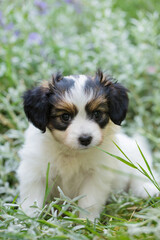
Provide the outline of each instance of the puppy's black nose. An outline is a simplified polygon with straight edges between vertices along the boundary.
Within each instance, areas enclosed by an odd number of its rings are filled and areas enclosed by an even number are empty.
[[[79,140],[80,144],[86,146],[90,144],[92,139],[92,137],[88,135],[84,134],[85,135],[81,135],[79,138]]]

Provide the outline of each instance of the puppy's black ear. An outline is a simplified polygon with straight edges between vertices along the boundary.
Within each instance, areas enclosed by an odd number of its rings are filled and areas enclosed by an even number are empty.
[[[46,87],[37,87],[33,89],[26,91],[23,97],[24,101],[24,110],[27,117],[29,121],[31,121],[35,127],[39,128],[40,130],[44,132],[46,131],[46,127],[48,123],[49,119],[50,106],[48,97],[49,95],[49,89]]]
[[[109,113],[110,118],[115,124],[120,125],[123,120],[125,119],[128,107],[129,100],[128,97],[128,93],[127,95],[128,90],[120,84],[114,81],[112,77],[108,75],[104,75],[103,73],[99,68],[96,73],[96,75],[95,80],[101,83],[101,87],[102,85],[105,90],[106,96],[108,101]]]
[[[118,83],[112,83],[108,85],[108,98],[109,114],[110,118],[115,124],[120,125],[123,120],[125,119],[128,108],[129,99],[128,98],[128,93],[127,95],[128,90],[120,84]],[[107,89],[107,86],[106,87]]]

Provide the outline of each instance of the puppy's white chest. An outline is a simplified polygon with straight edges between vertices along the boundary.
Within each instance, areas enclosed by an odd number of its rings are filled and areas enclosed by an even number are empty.
[[[66,195],[72,198],[78,195],[79,190],[81,183],[82,185],[83,180],[85,177],[86,172],[84,171],[82,161],[74,156],[66,154],[65,154],[57,156],[54,162],[51,166],[51,171],[55,174],[51,175],[53,174],[50,175],[52,180],[50,181],[55,181],[55,185],[60,187],[64,193]]]

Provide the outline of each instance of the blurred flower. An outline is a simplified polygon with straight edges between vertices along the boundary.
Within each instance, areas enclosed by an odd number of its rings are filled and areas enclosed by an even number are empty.
[[[11,22],[5,26],[5,30],[9,30],[8,31],[12,30],[14,26],[13,22]]]
[[[80,5],[81,4],[75,4],[74,9],[75,7],[75,11],[79,14],[82,13],[82,9]]]
[[[4,26],[3,15],[2,16],[2,11],[0,11],[0,25],[3,26]]]
[[[156,69],[155,66],[148,66],[147,71],[147,73],[151,74],[155,74],[156,73]]]
[[[67,3],[73,3],[73,0],[63,0]]]
[[[14,33],[14,35],[18,38],[20,35],[20,30],[15,30]]]
[[[40,13],[45,14],[47,10],[48,6],[46,2],[39,0],[35,0],[34,4],[35,4],[38,9],[39,9]]]
[[[29,34],[28,39],[28,43],[31,44],[38,44],[38,45],[42,44],[42,38],[40,34],[36,32],[33,32]]]
[[[64,0],[64,2],[68,4],[72,4],[73,5],[75,10],[77,13],[81,13],[82,11],[81,7],[79,2],[74,0]]]

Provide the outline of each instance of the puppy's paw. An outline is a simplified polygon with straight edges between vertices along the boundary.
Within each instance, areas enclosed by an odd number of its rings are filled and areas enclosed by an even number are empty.
[[[22,203],[24,204],[20,205],[21,210],[28,216],[32,218],[37,217],[38,217],[39,213],[39,207],[38,207],[36,202],[34,203],[32,203],[29,205]]]
[[[80,213],[79,216],[79,218],[84,219],[89,219],[91,222],[96,223],[97,223],[100,216],[99,214],[95,214],[91,213],[85,214]]]
[[[88,219],[93,222],[98,222],[98,220],[100,216],[100,211],[99,211],[95,208],[93,207],[89,207],[91,208],[84,209],[79,213],[79,217],[84,219]]]

